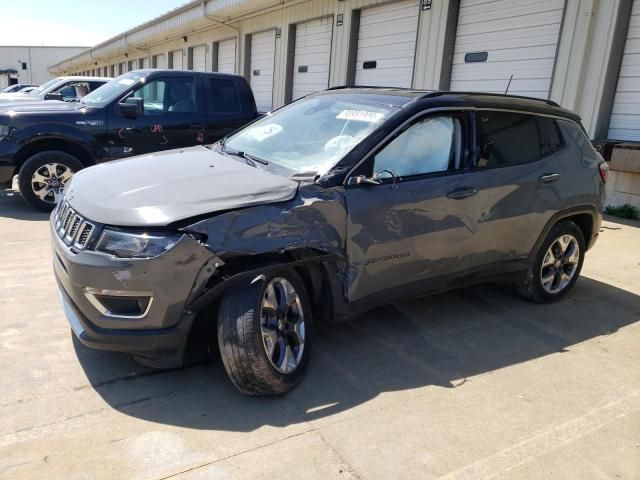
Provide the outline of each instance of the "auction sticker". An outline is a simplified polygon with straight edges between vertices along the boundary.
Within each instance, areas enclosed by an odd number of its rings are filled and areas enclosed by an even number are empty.
[[[338,114],[336,118],[339,119],[360,121],[372,123],[376,123],[384,119],[384,113],[366,111],[358,110],[344,110]]]

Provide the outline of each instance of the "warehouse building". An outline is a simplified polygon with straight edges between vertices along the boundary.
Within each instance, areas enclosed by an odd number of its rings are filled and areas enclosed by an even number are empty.
[[[640,206],[640,17],[640,0],[379,0],[212,0],[192,2],[50,67],[53,74],[83,74],[115,76],[139,68],[164,68],[215,71],[242,74],[250,81],[260,110],[274,109],[311,92],[338,85],[367,85],[496,92],[533,96],[554,101],[579,113],[588,132],[610,160],[609,203],[632,203]]]
[[[49,66],[64,59],[81,52],[86,51],[87,47],[31,46],[0,46],[0,90],[10,85],[17,84],[34,84],[38,85],[44,83],[50,79]]]

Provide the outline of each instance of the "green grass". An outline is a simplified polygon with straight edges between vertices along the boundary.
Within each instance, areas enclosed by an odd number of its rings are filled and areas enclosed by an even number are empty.
[[[612,206],[610,205],[605,208],[605,212],[606,214],[626,219],[634,219],[636,220],[640,219],[640,209],[628,203],[620,206]]]

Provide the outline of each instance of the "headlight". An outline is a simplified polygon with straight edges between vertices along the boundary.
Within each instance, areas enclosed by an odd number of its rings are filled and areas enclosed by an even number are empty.
[[[156,235],[140,234],[135,234],[123,232],[106,228],[103,232],[99,239],[95,250],[106,253],[122,258],[147,258],[159,256],[174,247],[175,245],[182,236],[182,234],[169,234],[160,236]]]

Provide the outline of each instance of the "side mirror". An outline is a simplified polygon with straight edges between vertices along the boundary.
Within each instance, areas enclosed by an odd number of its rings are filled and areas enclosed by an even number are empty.
[[[64,101],[64,98],[62,94],[60,93],[48,93],[44,96],[44,100],[51,100]]]
[[[129,97],[125,101],[118,104],[120,113],[124,116],[128,117],[133,118],[144,113],[144,100],[140,98]]]

